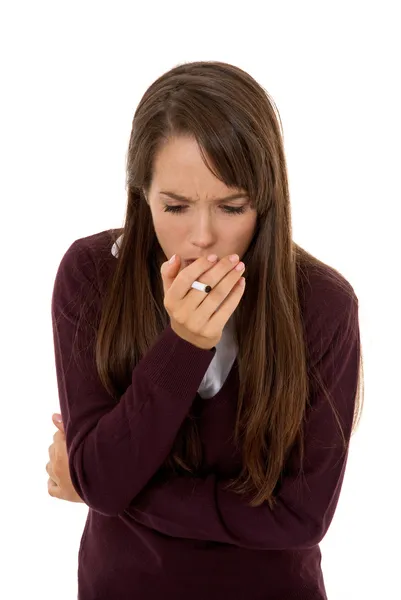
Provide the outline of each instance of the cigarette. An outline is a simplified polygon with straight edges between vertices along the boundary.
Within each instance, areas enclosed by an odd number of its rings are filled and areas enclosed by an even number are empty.
[[[212,290],[211,286],[209,285],[204,284],[198,281],[194,281],[191,286],[191,288],[196,289],[203,292],[208,293]]]

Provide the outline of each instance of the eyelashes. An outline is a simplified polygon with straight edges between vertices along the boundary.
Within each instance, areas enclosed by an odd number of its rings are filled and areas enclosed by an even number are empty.
[[[233,215],[242,214],[246,211],[244,206],[240,207],[237,207],[223,206],[222,209],[225,214]],[[169,212],[173,214],[179,214],[185,211],[187,207],[185,206],[175,206],[165,205],[164,210],[164,212]]]

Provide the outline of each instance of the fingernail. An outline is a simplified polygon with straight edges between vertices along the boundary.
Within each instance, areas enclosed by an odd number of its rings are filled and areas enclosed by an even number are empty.
[[[169,264],[173,264],[175,260],[176,255],[174,254],[170,259],[168,262]]]
[[[210,262],[215,262],[217,259],[218,258],[217,255],[213,254],[212,254],[208,256],[207,259]]]
[[[60,423],[62,422],[62,418],[61,415],[55,415],[55,420]]]

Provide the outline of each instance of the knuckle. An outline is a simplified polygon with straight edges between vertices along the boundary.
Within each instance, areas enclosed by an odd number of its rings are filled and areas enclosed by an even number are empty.
[[[214,340],[219,337],[218,334],[220,332],[217,332],[213,330],[209,327],[210,328],[205,328],[205,330],[203,332],[203,336],[208,339],[210,340]]]
[[[190,330],[193,334],[198,335],[199,335],[202,333],[203,327],[201,323],[202,322],[196,321],[192,323],[191,322]]]
[[[49,495],[54,498],[58,497],[57,490],[57,486],[55,486],[49,485],[48,490]]]
[[[164,304],[164,306],[166,310],[169,314],[170,316],[173,314],[174,310],[174,308],[172,304],[170,299],[165,299]]]
[[[62,458],[58,457],[56,457],[52,464],[53,470],[53,472],[57,475],[62,471],[63,467],[63,462]]]
[[[184,314],[180,313],[175,313],[177,314],[173,314],[172,317],[178,324],[183,325],[185,324],[186,320],[186,318]]]

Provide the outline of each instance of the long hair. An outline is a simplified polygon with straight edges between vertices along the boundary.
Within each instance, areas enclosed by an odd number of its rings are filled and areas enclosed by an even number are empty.
[[[179,65],[159,77],[147,90],[139,103],[133,120],[126,165],[127,208],[123,228],[116,233],[123,234],[116,268],[103,299],[96,343],[96,362],[100,380],[116,401],[129,385],[133,368],[146,353],[170,321],[165,308],[160,266],[166,259],[156,237],[150,209],[145,199],[151,184],[154,156],[161,144],[173,136],[192,136],[197,140],[205,163],[215,176],[228,186],[246,190],[258,214],[255,234],[243,259],[247,267],[247,288],[235,314],[235,333],[238,346],[237,364],[240,382],[235,430],[232,439],[242,451],[242,472],[226,486],[239,494],[254,494],[250,506],[257,506],[267,501],[272,509],[275,504],[274,494],[290,452],[297,444],[303,460],[303,425],[313,381],[320,378],[310,367],[297,283],[308,266],[319,269],[323,264],[292,241],[292,231],[288,181],[279,113],[268,93],[248,74],[239,68],[222,62],[193,62]],[[202,464],[202,448],[196,421],[190,412],[178,433],[172,450],[163,466],[178,473],[196,474]],[[353,429],[359,420],[361,410],[360,387],[363,365],[361,356]],[[345,448],[347,444],[336,409],[329,395],[325,392],[334,412]],[[332,275],[347,293],[351,292],[333,268]]]

